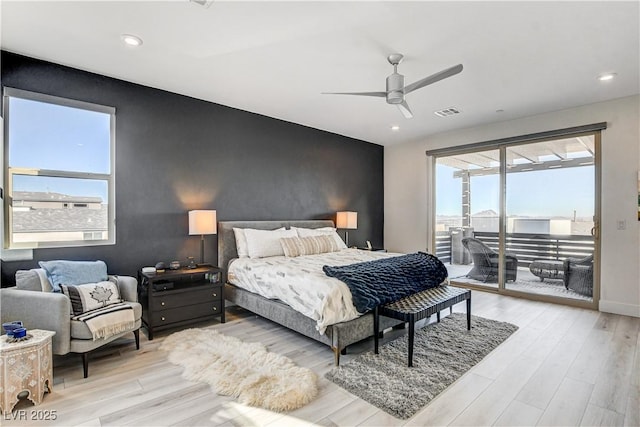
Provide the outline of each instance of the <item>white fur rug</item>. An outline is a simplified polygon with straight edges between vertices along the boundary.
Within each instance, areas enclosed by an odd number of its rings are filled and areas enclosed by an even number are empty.
[[[268,352],[265,346],[259,343],[245,343],[235,337],[225,336],[212,329],[203,329],[193,328],[174,333],[166,338],[160,348],[168,352],[168,359],[171,363],[185,367],[182,377],[190,381],[205,382],[211,385],[218,394],[236,397],[240,403],[280,412],[292,410],[304,406],[317,396],[317,375],[309,369],[297,367],[289,358]]]

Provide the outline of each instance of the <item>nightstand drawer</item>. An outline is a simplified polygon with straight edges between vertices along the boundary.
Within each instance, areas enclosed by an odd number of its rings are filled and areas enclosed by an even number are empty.
[[[189,292],[158,292],[153,295],[151,299],[151,302],[153,310],[165,310],[180,307],[188,306],[201,303],[219,301],[221,298],[221,290],[218,286]]]
[[[219,301],[198,304],[194,304],[189,306],[180,307],[159,311],[154,311],[152,314],[152,321],[158,328],[165,324],[169,324],[202,317],[220,315],[222,305],[220,299]]]

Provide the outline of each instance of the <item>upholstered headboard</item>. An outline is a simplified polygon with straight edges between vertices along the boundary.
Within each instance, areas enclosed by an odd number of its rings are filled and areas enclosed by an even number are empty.
[[[290,228],[292,226],[306,228],[334,227],[333,220],[284,220],[282,221],[222,221],[218,223],[218,266],[227,269],[229,261],[238,257],[234,233],[232,228],[249,228],[265,230],[270,230],[282,227]]]

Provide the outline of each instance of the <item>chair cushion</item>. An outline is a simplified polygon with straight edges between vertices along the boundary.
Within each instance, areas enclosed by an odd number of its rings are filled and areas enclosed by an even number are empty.
[[[85,322],[75,320],[71,320],[71,339],[80,339],[93,340],[93,336],[91,332],[87,326]],[[141,318],[142,314],[142,307],[139,303],[133,302],[125,302],[125,304],[129,305],[133,308],[134,316],[135,320],[137,321]]]

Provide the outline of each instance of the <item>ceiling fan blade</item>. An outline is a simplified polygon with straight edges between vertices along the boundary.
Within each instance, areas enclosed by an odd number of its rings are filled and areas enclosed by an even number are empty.
[[[370,96],[377,97],[386,97],[388,93],[384,92],[323,92],[320,94],[328,94],[349,95]]]
[[[407,94],[411,92],[444,79],[452,76],[459,73],[463,70],[462,64],[458,64],[458,65],[451,67],[408,85],[404,89],[404,93]]]
[[[413,114],[410,109],[406,101],[401,102],[403,103],[397,104],[396,104],[398,108],[403,115],[404,117],[408,119],[413,118]]]

